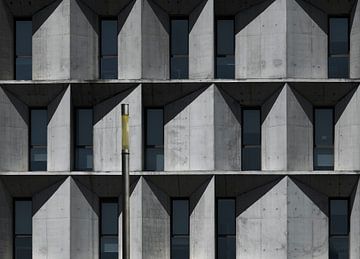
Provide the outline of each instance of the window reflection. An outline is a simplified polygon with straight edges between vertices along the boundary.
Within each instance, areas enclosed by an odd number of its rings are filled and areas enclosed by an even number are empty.
[[[15,37],[15,80],[32,80],[32,20],[15,20],[15,32],[16,30]]]
[[[75,170],[92,170],[93,166],[93,109],[76,108],[75,111],[75,121],[76,119],[75,128]]]
[[[30,112],[30,171],[46,171],[47,169],[47,109],[31,109]]]
[[[171,259],[189,259],[189,201],[184,199],[173,199],[172,202],[172,209],[171,240]]]
[[[234,23],[234,19],[218,19],[216,22],[216,33],[217,37],[216,54],[216,78],[231,79],[235,78],[235,60],[234,56],[235,54],[235,44]]]
[[[242,116],[242,124],[243,128],[242,133],[242,170],[261,170],[261,113],[259,108],[247,108],[243,109]]]
[[[101,216],[100,237],[100,241],[101,245],[100,252],[100,259],[118,259],[118,213],[118,202],[116,198],[112,199],[103,199],[101,202]]]
[[[102,19],[101,22],[101,39],[100,62],[100,75],[101,79],[118,79],[118,48],[117,25],[117,19]]]
[[[236,259],[236,222],[235,199],[218,199],[217,202],[217,259]]]
[[[31,199],[15,199],[14,204],[14,218],[15,216],[14,223],[14,250],[15,254],[14,259],[32,259],[32,203]]]
[[[182,19],[171,19],[171,44],[170,67],[170,79],[188,79],[188,33],[189,35],[188,28],[188,20],[184,18]]]

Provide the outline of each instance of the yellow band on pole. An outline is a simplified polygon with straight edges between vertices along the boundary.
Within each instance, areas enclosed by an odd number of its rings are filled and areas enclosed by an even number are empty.
[[[123,114],[122,117],[122,150],[129,152],[129,115],[127,114]]]

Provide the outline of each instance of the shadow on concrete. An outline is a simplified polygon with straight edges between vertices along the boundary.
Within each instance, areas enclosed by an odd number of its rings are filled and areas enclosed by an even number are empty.
[[[212,180],[213,177],[211,176],[203,182],[190,196],[190,205],[189,203],[190,211],[189,209],[190,216],[194,210],[202,197],[204,193],[205,193],[208,186]]]
[[[59,106],[62,99],[67,90],[66,87],[59,95],[55,97],[53,101],[47,105],[48,109],[48,124],[49,124],[58,107]]]
[[[99,200],[98,196],[79,181],[74,178],[74,183],[79,190],[82,194],[86,200],[98,217],[100,217],[100,213]],[[74,191],[71,188],[71,197],[73,197],[72,191]]]
[[[160,202],[162,206],[166,211],[169,216],[171,215],[171,206],[170,197],[164,192],[154,184],[152,182],[147,180],[145,176],[143,180],[146,181],[146,182],[154,195],[155,195],[156,199]]]
[[[289,89],[293,94],[305,113],[308,119],[312,124],[313,122],[313,108],[310,102],[296,91],[296,90],[290,87],[289,88]]]
[[[153,1],[151,0],[147,0],[147,2],[159,21],[166,32],[170,35],[170,19],[168,14],[157,4]]]
[[[241,108],[240,104],[236,100],[226,93],[223,89],[218,87],[218,89],[222,97],[225,101],[227,105],[230,109],[233,115],[236,119],[240,126],[241,124]],[[215,100],[215,104],[216,106],[216,102]],[[217,87],[216,85],[215,87]]]
[[[148,0],[151,1],[169,15],[178,16],[186,16],[190,15],[193,11],[198,6],[202,4],[204,0],[176,0],[178,1],[172,0]]]
[[[282,91],[286,89],[283,88],[287,86],[285,84],[283,87],[279,89],[271,96],[261,105],[261,124],[263,124],[270,112],[277,100]]]
[[[315,5],[313,3],[302,0],[294,0],[299,6],[319,27],[323,32],[328,33],[328,18],[327,14],[325,10],[323,10]],[[300,23],[302,21],[296,21]]]
[[[10,92],[3,87],[2,88],[4,93],[7,97],[8,99],[16,110],[26,124],[29,125],[29,113],[27,105],[24,103]],[[4,123],[3,121],[2,123]]]
[[[130,1],[120,12],[118,18],[118,34],[119,34],[125,24],[127,19],[131,12],[136,2],[136,0],[132,0],[134,1]],[[139,19],[140,21],[142,20],[140,19]],[[141,18],[140,16],[139,18]]]
[[[357,88],[355,88],[352,90],[345,96],[340,100],[339,101],[335,108],[335,125],[341,117],[341,116],[350,102],[357,90]]]
[[[91,9],[88,5],[84,4],[84,2],[80,0],[75,0],[83,14],[84,14],[88,22],[88,24],[90,24],[92,28],[98,36],[100,35],[99,30],[99,21],[97,13],[96,12],[95,13],[96,9]],[[72,28],[72,24],[70,24],[70,28]],[[79,15],[78,13],[77,15]]]
[[[53,13],[58,7],[61,4],[62,0],[51,0],[47,5],[43,6],[41,6],[41,8],[35,11],[36,12],[31,15],[35,17],[32,19],[33,23],[33,30],[32,34],[34,35],[37,31]]]
[[[358,179],[356,184],[355,185],[353,190],[352,191],[349,202],[350,203],[349,206],[350,204],[349,212],[350,210],[350,214],[351,216],[354,208],[354,203],[357,195],[359,195],[360,189],[359,190],[360,186],[360,179]]]
[[[201,2],[194,8],[189,16],[189,33],[191,32],[197,21],[202,12],[205,7],[207,3],[207,0],[204,0]]]

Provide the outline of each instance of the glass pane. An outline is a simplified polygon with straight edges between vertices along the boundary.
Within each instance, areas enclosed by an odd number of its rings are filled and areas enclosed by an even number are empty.
[[[315,148],[314,153],[315,157],[314,162],[314,169],[317,170],[331,170],[333,169],[334,161],[334,152],[333,148]]]
[[[162,148],[147,148],[146,151],[146,155],[145,153],[146,158],[145,169],[151,171],[163,171],[164,169],[164,149]]]
[[[219,235],[235,235],[236,233],[236,229],[235,208],[235,199],[220,199],[218,200],[218,204],[217,211],[218,209],[217,217],[218,215],[217,230]]]
[[[332,259],[349,259],[349,241],[348,237],[331,237],[329,241],[330,243],[330,254],[329,258]]]
[[[16,237],[15,240],[15,259],[31,259],[32,257],[32,238],[30,237]]]
[[[218,256],[217,259],[235,259],[236,257],[236,237],[234,236],[230,236],[232,237],[220,237],[218,238],[217,255]]]
[[[260,145],[261,143],[261,125],[260,110],[250,109],[249,110],[245,109],[243,111],[243,145]]]
[[[101,79],[117,79],[118,77],[118,59],[115,55],[115,57],[111,56],[112,57],[102,57],[101,60]]]
[[[76,160],[75,168],[78,170],[92,170],[93,164],[93,149],[91,148],[77,148],[76,151],[76,155],[75,162]]]
[[[349,27],[348,22],[348,18],[330,18],[329,24],[330,28],[330,54],[334,55],[335,54],[347,54],[349,50],[349,46],[348,42],[349,38],[349,33],[348,31]]]
[[[348,78],[349,76],[349,57],[329,57],[329,78]]]
[[[31,145],[39,145],[46,146],[47,144],[47,110],[45,109],[35,109],[31,110]]]
[[[173,237],[171,241],[171,258],[174,259],[189,259],[189,238],[187,237]]]
[[[33,147],[30,151],[30,171],[46,171],[47,169],[47,148],[37,147]]]
[[[242,170],[261,170],[261,147],[257,146],[256,147],[252,146],[253,147],[248,146],[250,147],[243,147],[242,152]]]
[[[217,64],[216,70],[217,78],[226,79],[234,79],[235,77],[235,61],[234,56],[228,56],[224,57],[217,57],[217,59],[216,66]]]
[[[32,22],[33,21],[30,20],[26,21],[16,21],[16,56],[31,56],[32,54]]]
[[[331,200],[330,203],[330,235],[347,235],[348,233],[348,201],[346,200]]]
[[[234,20],[217,20],[217,55],[234,55],[234,45],[235,41],[234,28]]]
[[[116,237],[102,237],[101,240],[101,259],[118,259],[118,238]]]
[[[116,202],[102,202],[101,205],[101,234],[112,235],[117,235],[118,233],[118,203]]]
[[[147,119],[147,123],[146,128],[147,130],[146,135],[146,139],[147,145],[162,146],[164,143],[164,136],[163,131],[164,133],[163,113],[163,109],[147,109],[146,113]]]
[[[15,234],[20,235],[18,234],[26,235],[24,234],[31,235],[32,233],[32,201],[30,200],[16,200],[15,203]]]
[[[188,53],[188,20],[182,19],[178,20],[174,19],[175,20],[171,20],[171,55],[187,55]]]
[[[118,40],[117,33],[117,20],[102,20],[101,23],[101,56],[108,55],[112,55],[116,56],[117,55],[118,47],[118,43],[117,45]]]
[[[171,79],[187,79],[188,77],[188,57],[172,57],[171,60]]]
[[[92,109],[77,109],[76,112],[76,144],[79,145],[87,145],[91,146],[93,142],[93,114]]]
[[[173,200],[172,205],[172,235],[188,235],[189,233],[189,201],[187,200]]]
[[[16,80],[31,80],[32,78],[32,58],[30,57],[21,57],[16,58],[16,70],[15,72],[16,76]]]
[[[326,146],[333,145],[333,130],[334,126],[333,121],[333,109],[315,109],[315,146],[325,145]]]

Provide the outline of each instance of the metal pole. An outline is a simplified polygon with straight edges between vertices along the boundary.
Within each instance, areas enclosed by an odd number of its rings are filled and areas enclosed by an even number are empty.
[[[122,211],[122,249],[123,259],[130,259],[130,216],[129,195],[130,194],[129,187],[130,183],[129,174],[129,127],[128,123],[129,117],[129,104],[121,104],[122,122],[122,177],[123,188]]]

